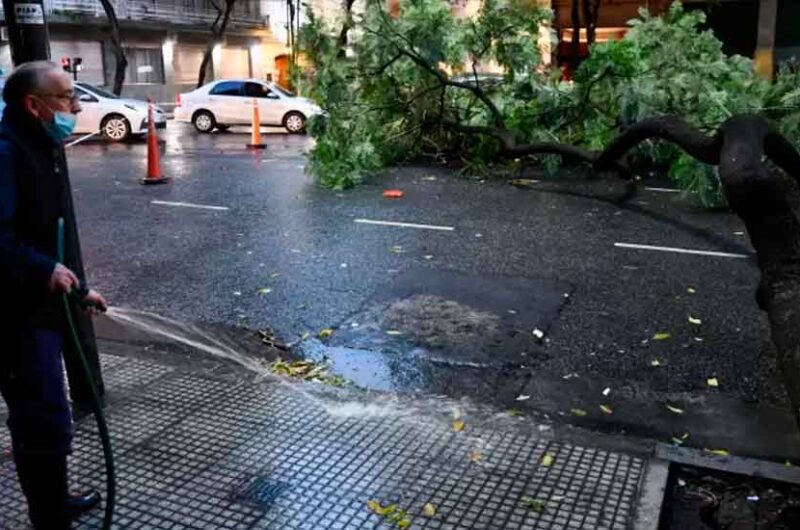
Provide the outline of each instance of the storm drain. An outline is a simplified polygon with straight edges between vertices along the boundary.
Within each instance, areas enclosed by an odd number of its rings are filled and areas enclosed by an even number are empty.
[[[242,490],[236,497],[241,502],[247,502],[253,504],[266,511],[270,509],[281,494],[289,488],[289,484],[281,481],[274,480],[268,476],[260,476],[254,480],[251,484]]]

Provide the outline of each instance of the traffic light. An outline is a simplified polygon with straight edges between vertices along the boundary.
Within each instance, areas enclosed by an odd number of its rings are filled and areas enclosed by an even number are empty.
[[[72,72],[71,59],[68,57],[62,57],[61,60],[61,65],[64,71],[70,73]]]

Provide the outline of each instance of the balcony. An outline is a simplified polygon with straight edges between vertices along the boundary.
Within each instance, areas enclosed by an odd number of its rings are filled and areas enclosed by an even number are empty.
[[[208,27],[217,17],[217,12],[208,0],[110,0],[116,10],[117,17],[123,26],[128,22],[143,24],[153,22],[162,24],[200,26]],[[50,22],[84,22],[93,18],[105,19],[105,14],[99,0],[44,0],[45,11]],[[229,23],[233,26],[256,28],[264,28],[269,22],[260,12],[258,1],[248,0],[240,0],[236,4]],[[5,19],[1,4],[0,6],[0,21]],[[219,0],[218,4],[224,4],[224,0]]]

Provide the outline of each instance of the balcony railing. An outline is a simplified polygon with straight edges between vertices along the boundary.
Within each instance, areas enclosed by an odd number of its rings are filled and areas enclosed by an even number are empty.
[[[167,22],[179,25],[210,25],[217,17],[218,13],[207,0],[112,0],[119,21],[123,24],[127,21],[144,22],[150,21]],[[45,12],[51,21],[62,21],[66,19],[95,18],[105,18],[105,13],[99,0],[44,0]],[[231,18],[231,24],[252,27],[265,27],[266,17],[260,13],[258,1],[250,0],[236,2]],[[0,4],[0,21],[5,19],[2,8]],[[224,1],[220,0],[219,4],[224,6]]]

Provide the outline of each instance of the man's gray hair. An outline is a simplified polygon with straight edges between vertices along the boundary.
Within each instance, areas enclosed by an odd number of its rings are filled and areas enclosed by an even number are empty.
[[[25,96],[36,92],[41,89],[45,74],[54,71],[58,71],[58,67],[55,63],[47,61],[33,61],[24,63],[16,68],[11,74],[6,81],[3,93],[3,99],[8,106],[21,106]]]

